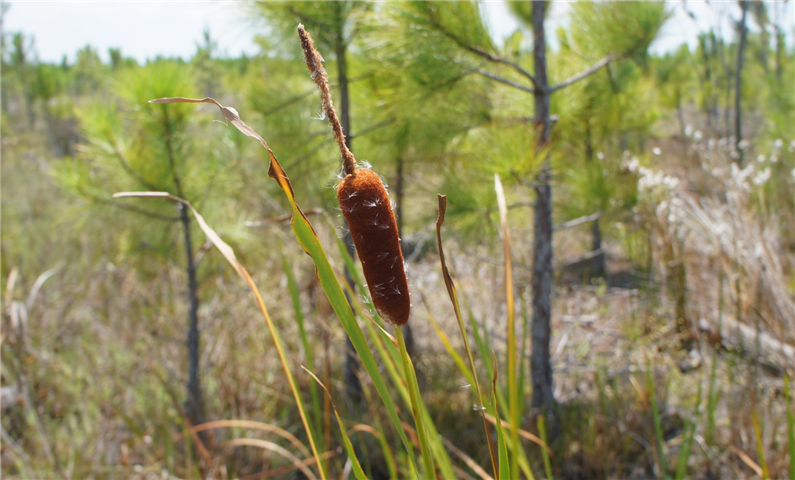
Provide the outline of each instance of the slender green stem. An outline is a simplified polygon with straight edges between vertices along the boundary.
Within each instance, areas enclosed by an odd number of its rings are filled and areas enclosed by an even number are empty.
[[[542,458],[545,470],[547,476],[547,480],[553,480],[553,476],[549,454],[546,449],[541,449],[542,454]],[[546,430],[544,416],[539,414],[537,422],[537,426],[542,440],[547,444],[547,434]]]
[[[647,378],[649,387],[653,418],[655,436],[659,457],[660,478],[665,478],[667,470],[664,447],[664,441],[660,415],[655,390],[656,390],[652,372],[650,368],[647,372]]]
[[[793,414],[793,410],[791,388],[791,382],[789,376],[785,373],[784,382],[784,389],[786,405],[788,432],[789,454],[789,480],[795,480],[795,414]]]
[[[404,375],[408,388],[412,411],[419,440],[422,458],[425,470],[425,477],[429,480],[434,480],[436,477],[434,464],[429,445],[420,406],[420,398],[416,375],[413,365],[407,351],[403,334],[401,328],[396,328],[395,331],[402,363],[403,363]]]

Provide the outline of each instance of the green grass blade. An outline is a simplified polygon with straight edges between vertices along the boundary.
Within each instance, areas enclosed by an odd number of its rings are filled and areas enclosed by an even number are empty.
[[[345,449],[352,464],[352,468],[354,475],[357,480],[369,480],[362,468],[351,442],[347,431],[335,405],[329,391],[316,375],[306,368],[302,367],[323,389],[328,398],[336,417]]]
[[[288,289],[290,293],[293,305],[296,323],[298,324],[301,343],[304,350],[305,357],[308,368],[314,368],[314,358],[313,349],[309,342],[305,326],[305,319],[302,311],[298,285],[286,257],[282,257],[282,265],[288,284]],[[317,436],[316,440],[320,446],[320,450],[324,450],[322,443],[322,437],[323,411],[317,389],[317,385],[313,382],[310,382],[310,394],[312,402],[314,426],[314,430]]]
[[[484,410],[483,409],[485,404],[479,383],[473,357],[469,343],[459,304],[455,285],[447,267],[445,259],[441,233],[446,211],[446,196],[438,195],[439,208],[436,227],[437,233],[437,240],[441,266],[448,294],[452,303],[455,315],[463,341],[469,364],[469,372],[461,360],[459,355],[450,348],[447,349],[453,354],[453,358],[458,360],[458,365],[470,384],[474,384],[477,396],[494,473],[496,478],[498,469],[497,460]],[[441,331],[432,319],[437,332],[442,337]],[[449,344],[444,336],[442,340],[449,348]]]
[[[764,451],[764,447],[761,429],[755,407],[752,410],[752,422],[757,444],[757,450],[759,461],[759,465],[762,470],[762,480],[767,480],[770,478],[765,456]]]
[[[547,450],[542,448],[542,457],[546,475],[548,480],[554,480],[549,453],[548,454]],[[538,415],[537,426],[542,440],[547,444],[547,432],[546,432],[544,415]]]
[[[701,400],[701,384],[699,384],[694,414],[692,420],[688,418],[685,422],[684,431],[685,437],[678,457],[676,475],[676,480],[683,480],[686,474],[688,462],[692,448],[693,439],[698,425],[699,411]]]
[[[793,412],[793,401],[791,389],[792,388],[791,381],[788,374],[785,373],[784,382],[784,389],[786,405],[788,436],[789,460],[789,480],[795,480],[795,415]]]
[[[421,450],[421,454],[425,470],[425,477],[429,480],[434,480],[436,476],[432,453],[431,454],[425,427],[425,422],[420,407],[421,400],[415,371],[411,360],[408,355],[405,342],[401,328],[397,327],[395,331],[399,346],[398,347],[400,354],[404,372],[404,377],[408,385],[408,390],[410,398],[411,406]]]
[[[411,400],[407,386],[408,382],[399,371],[397,365],[403,363],[397,345],[397,339],[393,337],[380,328],[383,324],[381,319],[375,314],[372,322],[368,321],[366,325],[373,343],[380,355],[384,365],[400,395],[404,402],[411,407]],[[427,432],[427,437],[431,452],[437,462],[436,466],[444,479],[453,480],[457,478],[453,469],[451,461],[426,406],[419,396],[419,405]],[[358,297],[353,297],[353,305],[359,315],[365,316],[364,307]],[[367,290],[358,285],[361,291]],[[361,295],[366,298],[366,292]],[[359,277],[353,276],[354,280]]]
[[[285,193],[293,211],[294,217],[292,225],[293,231],[299,243],[312,258],[316,266],[317,274],[323,289],[349,337],[382,400],[395,429],[403,442],[412,464],[416,465],[413,449],[403,429],[386,383],[381,374],[360,327],[356,321],[350,306],[323,248],[311,225],[297,205],[292,194],[292,190],[286,175],[271,152],[271,176],[277,180]]]
[[[470,309],[468,309],[468,320],[472,328],[473,337],[480,353],[483,358],[487,358],[489,341],[487,331],[481,336],[480,329],[476,320]],[[510,444],[509,447],[514,454],[519,456],[518,461],[519,467],[528,479],[533,480],[534,476],[525,451],[521,444],[517,446]],[[503,416],[508,417],[509,413],[502,391],[498,389],[497,394],[499,401],[499,406]],[[484,362],[488,375],[493,377],[495,370],[491,362]],[[487,412],[495,417],[499,416],[496,410],[489,409],[488,405],[484,405],[488,408]]]
[[[496,426],[498,441],[498,473],[497,478],[500,480],[510,480],[510,465],[506,443],[506,439],[499,414],[497,413],[495,425]],[[492,353],[493,360],[492,393],[495,413],[499,411],[498,403],[497,374],[498,371],[496,354]]]
[[[515,312],[512,269],[510,231],[507,216],[507,206],[501,181],[499,175],[495,173],[494,178],[503,242],[506,304],[507,314],[507,330],[506,334],[507,342],[507,359],[506,364],[508,384],[509,421],[511,425],[511,444],[519,445],[518,431],[520,422],[519,404],[521,400],[517,375],[517,350],[515,326]],[[519,456],[514,454],[511,458],[510,473],[513,480],[518,479],[519,473],[517,462]]]
[[[396,464],[392,451],[385,437],[382,432],[382,427],[377,417],[374,418],[375,427],[363,424],[357,425],[348,430],[349,439],[352,433],[359,432],[365,432],[375,437],[378,441],[382,450],[387,467],[389,471],[389,480],[398,480],[398,476]]]
[[[651,369],[647,369],[647,380],[652,411],[655,438],[655,442],[657,446],[659,468],[661,477],[665,478],[667,470],[664,448],[664,441],[657,399],[655,389],[655,383]]]
[[[342,241],[338,239],[337,243],[341,255],[350,272],[355,285],[361,291],[361,296],[353,296],[353,287],[343,284],[352,301],[355,312],[361,316],[367,316],[363,303],[366,302],[371,320],[367,322],[367,327],[374,344],[382,359],[386,368],[405,403],[411,408],[411,400],[407,386],[408,382],[398,370],[397,365],[402,363],[401,355],[398,349],[397,339],[388,334],[383,330],[384,324],[374,307],[369,297],[369,291],[363,284],[362,279],[345,247]],[[435,466],[444,479],[453,480],[457,478],[447,451],[428,411],[420,395],[418,394],[419,405],[423,418],[430,450],[436,462]],[[388,341],[382,341],[386,336]]]

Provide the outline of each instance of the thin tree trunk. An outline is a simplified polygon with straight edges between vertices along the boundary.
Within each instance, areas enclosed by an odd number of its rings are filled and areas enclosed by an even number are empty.
[[[401,249],[404,249],[403,232],[403,210],[404,184],[404,160],[402,154],[397,157],[396,166],[396,179],[395,184],[396,204],[396,216],[398,231],[400,235],[400,239]]]
[[[677,106],[676,104],[677,118],[679,123],[680,129],[680,135],[682,140],[682,144],[686,142],[686,127],[682,105],[677,93]]]
[[[552,191],[550,183],[551,177],[549,159],[547,156],[535,181],[536,203],[534,222],[533,270],[532,286],[533,298],[532,348],[531,368],[533,389],[532,406],[542,410],[547,419],[547,425],[553,439],[559,432],[559,425],[556,402],[554,398],[550,350],[552,265],[553,248],[552,243]],[[539,147],[545,147],[548,141],[551,124],[550,109],[550,95],[547,77],[547,68],[544,18],[546,3],[541,0],[533,0],[532,16],[534,39],[534,60],[536,84],[534,91],[536,124]]]
[[[186,268],[188,277],[189,320],[187,341],[188,355],[188,368],[189,374],[187,386],[188,396],[186,403],[186,412],[191,423],[197,425],[204,422],[204,405],[201,391],[199,366],[200,348],[198,320],[198,309],[199,303],[197,291],[198,285],[193,254],[190,227],[190,219],[186,207],[180,205],[180,218],[183,228],[187,262]]]
[[[699,42],[702,52],[702,60],[704,67],[704,81],[702,85],[702,91],[712,90],[711,89],[713,83],[712,78],[712,73],[710,63],[709,44],[707,35],[700,36],[699,37]],[[712,121],[713,117],[713,104],[712,97],[715,95],[711,95],[704,100],[705,104],[705,111],[707,118],[707,123],[711,130],[714,130],[714,126]]]
[[[594,278],[606,278],[607,274],[606,267],[606,255],[603,250],[602,241],[602,235],[599,218],[592,222],[591,235],[592,233],[592,246],[591,248],[593,252],[600,252],[593,257],[592,262],[592,274]]]
[[[397,156],[396,165],[396,178],[394,187],[396,202],[396,218],[398,230],[400,237],[400,241],[401,249],[405,255],[405,247],[403,225],[404,176],[404,171],[405,161],[402,154]],[[413,357],[415,353],[414,346],[414,338],[412,329],[410,324],[406,324],[403,328],[406,346],[409,355]]]
[[[349,82],[347,71],[346,45],[343,36],[342,28],[337,33],[335,53],[337,62],[337,69],[340,100],[338,104],[341,126],[346,135],[345,142],[347,147],[352,151],[352,139],[350,135],[350,114],[349,91]],[[346,335],[346,343],[344,380],[349,398],[356,406],[363,401],[363,391],[359,377],[360,367],[358,358],[351,340]],[[355,249],[350,231],[346,222],[346,232],[344,239],[347,252],[352,258],[356,258]],[[351,274],[346,265],[344,272],[346,280],[351,287],[351,290],[355,292],[355,284]],[[352,306],[351,298],[347,299]],[[343,25],[340,18],[338,24]]]
[[[183,228],[186,253],[186,268],[188,279],[189,320],[187,341],[188,355],[188,381],[187,385],[188,395],[186,402],[186,413],[189,420],[194,426],[204,422],[204,406],[201,392],[199,367],[200,347],[200,334],[198,324],[198,284],[195,267],[190,228],[190,217],[185,205],[180,205],[180,218]],[[185,198],[181,180],[178,174],[172,138],[171,122],[168,109],[164,108],[164,118],[163,123],[167,153],[176,193],[181,198]]]
[[[767,26],[768,25],[766,8],[764,2],[755,2],[753,6],[756,14],[755,18],[757,24],[760,29],[760,47],[758,51],[759,60],[767,76],[771,75],[771,73],[769,62],[769,51],[770,35]]]
[[[731,133],[730,117],[731,103],[731,90],[732,86],[731,83],[732,73],[726,58],[726,48],[725,44],[722,40],[718,40],[718,46],[719,60],[720,60],[724,73],[724,86],[725,96],[724,103],[725,103],[723,124],[725,131],[725,135],[728,139]]]
[[[776,78],[779,82],[781,81],[782,67],[782,58],[784,43],[784,36],[779,25],[777,23],[775,27],[776,41],[776,47],[775,56],[776,60],[775,69],[775,74]]]
[[[600,252],[592,258],[591,275],[594,278],[604,278],[606,275],[606,260],[604,252],[602,252],[602,236],[598,217],[597,219],[593,221],[591,230],[592,238],[592,243],[591,252]],[[592,132],[590,124],[590,115],[591,109],[589,108],[588,120],[586,120],[586,160],[591,168],[592,166],[594,152],[592,140]]]
[[[36,119],[35,112],[35,105],[33,95],[30,93],[26,93],[24,94],[28,124],[28,129],[32,131],[35,126]],[[25,85],[25,89],[30,89],[33,88],[29,85]]]
[[[742,84],[741,84],[743,60],[743,56],[746,40],[747,31],[746,26],[748,4],[748,0],[741,0],[740,5],[742,10],[742,14],[739,26],[739,38],[735,76],[735,145],[738,155],[737,161],[741,166],[743,162],[743,152],[740,146],[742,139],[742,123],[741,100]]]

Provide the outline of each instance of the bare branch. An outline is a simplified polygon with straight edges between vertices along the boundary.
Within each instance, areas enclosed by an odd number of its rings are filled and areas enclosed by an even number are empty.
[[[513,87],[531,94],[535,92],[533,88],[525,86],[482,70],[476,69],[472,71],[485,77],[506,85]]]
[[[576,82],[586,78],[600,69],[604,67],[614,60],[615,56],[611,53],[605,57],[588,69],[573,76],[556,85],[549,88],[549,94],[568,86]]]
[[[114,139],[112,139],[111,144],[115,156],[126,173],[139,182],[143,186],[151,190],[157,190],[157,187],[156,187],[145,179],[137,172],[131,167],[122,153],[117,146]]]
[[[462,48],[483,58],[491,62],[503,64],[510,67],[523,76],[531,81],[536,88],[538,88],[538,83],[533,75],[516,63],[488,52],[465,42],[459,38],[454,34],[443,27],[439,22],[434,19],[431,19],[431,24],[441,33],[452,40]]]
[[[464,48],[483,57],[492,62],[507,65],[523,76],[531,81],[536,88],[538,87],[535,77],[516,63],[481,50],[474,46],[459,44]]]
[[[284,108],[296,103],[311,95],[315,92],[314,88],[301,94],[294,96],[275,106],[263,112],[262,111],[262,116],[269,116],[281,112]],[[374,73],[369,73],[350,78],[348,83],[352,83],[370,78],[374,76]],[[330,83],[330,88],[336,88],[339,86],[335,83]]]
[[[388,125],[394,123],[396,119],[392,117],[367,127],[357,132],[348,134],[348,138],[353,139],[359,137],[368,133],[372,131]]]
[[[600,211],[592,214],[576,218],[562,223],[554,226],[553,229],[554,231],[561,230],[571,228],[587,223],[594,221],[601,217],[605,213]]]
[[[562,269],[593,258],[606,252],[604,248],[601,248],[569,259],[561,263],[554,268],[558,269]]]
[[[147,210],[146,209],[126,204],[105,199],[91,195],[86,196],[95,203],[114,207],[141,215],[153,219],[164,221],[173,222],[177,221],[181,218],[177,216],[170,216],[161,214]]]
[[[507,209],[513,209],[523,207],[533,207],[533,209],[536,205],[536,201],[525,201],[523,202],[518,202],[508,205]]]

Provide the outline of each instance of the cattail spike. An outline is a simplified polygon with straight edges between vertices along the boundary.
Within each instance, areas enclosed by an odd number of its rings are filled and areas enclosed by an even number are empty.
[[[338,188],[338,197],[344,216],[348,222],[353,240],[370,290],[374,305],[382,318],[393,324],[400,326],[407,324],[410,313],[410,297],[395,217],[386,196],[386,191],[378,175],[372,170],[361,168],[343,179]],[[365,203],[375,205],[369,208],[362,207]],[[355,191],[359,195],[350,195]]]
[[[345,142],[345,135],[333,106],[326,72],[322,64],[322,58],[314,46],[312,38],[303,26],[299,24],[298,31],[307,66],[313,79],[320,91],[323,110],[330,123],[341,152],[343,178],[337,188],[337,194],[342,213],[347,221],[375,307],[381,317],[394,325],[403,326],[409,321],[411,303],[395,215],[384,184],[378,175],[369,168],[356,168],[357,162]],[[385,260],[394,258],[391,263]]]

